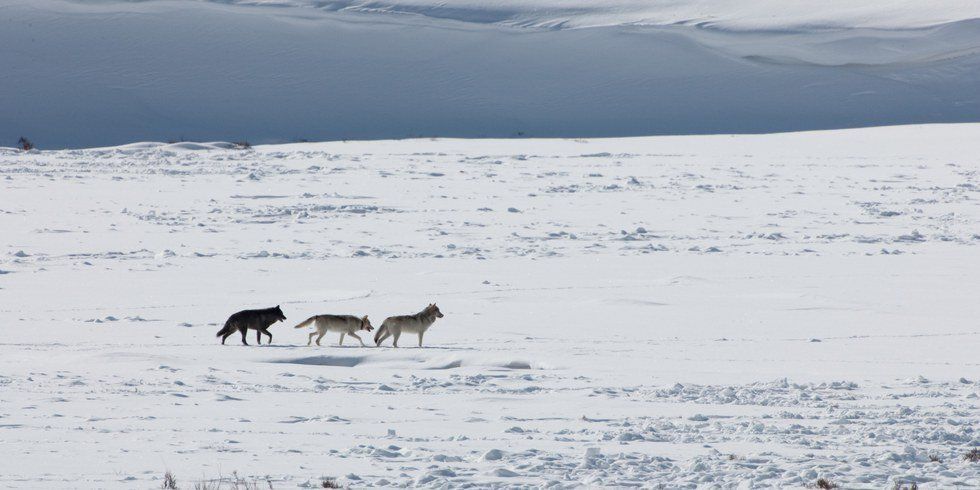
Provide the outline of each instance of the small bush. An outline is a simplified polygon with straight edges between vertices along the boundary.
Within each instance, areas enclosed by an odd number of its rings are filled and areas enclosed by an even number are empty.
[[[964,456],[964,460],[976,463],[976,462],[980,462],[980,448],[975,448],[965,454]]]
[[[25,137],[21,136],[18,141],[18,146],[21,150],[25,151],[29,151],[35,148],[34,144],[30,140]]]
[[[322,478],[321,483],[321,488],[332,489],[338,489],[343,487],[333,479],[329,478]]]
[[[840,487],[835,483],[828,479],[824,478],[820,478],[815,482],[814,487],[818,489],[825,490],[836,489]]]
[[[918,490],[917,482],[912,482],[907,484],[902,482],[896,482],[893,487],[893,490]]]
[[[163,482],[161,488],[165,490],[176,490],[179,488],[175,476],[171,471],[166,471],[164,477]]]
[[[940,463],[943,461],[942,460],[938,455],[934,454],[930,454],[928,457],[931,462],[936,462]]]
[[[233,143],[237,149],[251,149],[252,145],[247,141],[240,141],[238,142],[233,142]]]

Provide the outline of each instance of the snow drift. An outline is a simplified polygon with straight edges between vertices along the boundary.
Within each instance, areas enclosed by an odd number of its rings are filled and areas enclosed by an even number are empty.
[[[980,6],[955,0],[937,3],[878,1],[855,6],[842,2],[821,3],[821,8],[784,7],[773,2],[612,2],[597,8],[594,3],[557,0],[546,2],[432,2],[424,0],[369,2],[151,0],[140,2],[69,2],[61,0],[11,0],[0,7],[0,89],[4,109],[0,114],[0,141],[10,145],[22,134],[44,147],[112,145],[142,140],[248,140],[253,143],[302,140],[398,138],[416,136],[560,137],[698,133],[763,132],[908,123],[979,121]]]

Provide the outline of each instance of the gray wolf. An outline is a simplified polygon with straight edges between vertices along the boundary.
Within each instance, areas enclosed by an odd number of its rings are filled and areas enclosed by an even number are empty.
[[[321,338],[328,332],[340,332],[340,340],[339,345],[343,345],[344,335],[349,335],[359,341],[362,347],[365,346],[362,339],[355,332],[359,330],[364,330],[371,333],[374,329],[366,315],[359,318],[352,315],[317,315],[309,318],[295,327],[297,329],[306,327],[312,325],[316,328],[316,332],[310,333],[307,346],[311,345],[314,336],[316,336],[316,343],[319,347]]]
[[[227,337],[231,335],[236,331],[240,332],[242,336],[242,343],[247,346],[246,335],[248,329],[252,329],[257,331],[256,336],[258,344],[261,344],[261,335],[264,334],[268,336],[268,343],[272,343],[272,335],[267,329],[276,322],[287,320],[279,306],[271,308],[239,311],[230,316],[221,330],[217,332],[216,336],[221,338],[222,344],[224,344]]]
[[[379,328],[374,337],[376,346],[380,346],[382,342],[390,336],[394,336],[393,345],[397,348],[400,335],[405,332],[418,334],[419,347],[422,347],[422,343],[424,334],[430,326],[434,323],[436,319],[444,316],[435,304],[430,304],[423,310],[415,314],[389,317],[382,324]]]

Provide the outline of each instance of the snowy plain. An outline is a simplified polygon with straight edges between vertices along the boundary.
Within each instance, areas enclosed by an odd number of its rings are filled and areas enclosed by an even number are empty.
[[[980,465],[962,457],[980,442],[980,301],[980,136],[980,124],[910,126],[765,135],[667,136],[617,139],[415,140],[274,145],[240,149],[224,143],[145,143],[79,150],[21,152],[0,148],[0,442],[0,486],[14,488],[159,488],[164,471],[172,471],[183,488],[233,475],[279,489],[315,487],[327,476],[351,487],[527,487],[634,486],[671,488],[805,486],[825,477],[847,488],[886,488],[916,481],[921,488],[979,487]],[[320,348],[305,346],[306,333],[292,326],[317,313],[369,314],[377,326],[387,315],[411,313],[435,300],[446,315],[432,327],[421,350],[410,336],[399,349],[339,346],[331,335]],[[231,312],[279,304],[289,320],[272,328],[273,345],[220,345],[214,334]]]
[[[755,133],[919,123],[977,122],[980,118],[980,3],[968,0],[909,1],[903,0],[784,2],[771,0],[721,1],[452,0],[321,1],[317,0],[157,0],[137,1],[6,0],[0,4],[0,140],[8,146],[24,135],[46,150],[124,144],[139,141],[219,140],[258,143],[441,136],[464,137],[597,137],[672,134]]]

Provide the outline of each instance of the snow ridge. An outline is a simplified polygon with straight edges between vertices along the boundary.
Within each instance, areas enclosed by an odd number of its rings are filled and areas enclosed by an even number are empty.
[[[442,136],[463,137],[593,137],[668,134],[749,133],[920,123],[979,121],[980,107],[974,95],[980,82],[980,24],[977,3],[951,0],[940,3],[895,1],[821,3],[821,8],[760,2],[476,2],[344,2],[290,1],[256,2],[171,0],[86,2],[55,0],[10,0],[0,7],[0,93],[11,94],[0,117],[0,145],[11,145],[23,134],[43,148],[106,146],[141,141],[217,140],[259,143]]]
[[[654,2],[642,0],[614,0],[599,2],[580,0],[459,0],[446,1],[426,0],[198,0],[230,5],[277,7],[288,7],[333,12],[420,16],[428,18],[478,24],[493,24],[511,27],[557,29],[620,26],[691,26],[729,30],[782,31],[798,32],[862,28],[873,29],[915,29],[980,18],[980,6],[969,0],[940,0],[932,3],[904,0],[873,0],[857,3],[845,0],[821,1],[818,5],[808,2],[794,2],[715,0],[662,0]]]

